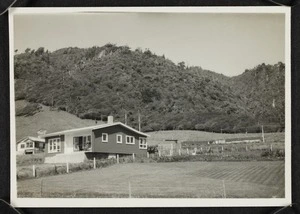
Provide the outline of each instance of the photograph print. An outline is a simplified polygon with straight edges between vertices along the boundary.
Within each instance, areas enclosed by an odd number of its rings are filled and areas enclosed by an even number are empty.
[[[118,206],[125,200],[131,205],[142,206],[158,205],[154,199],[160,199],[161,205],[183,206],[189,203],[193,206],[220,206],[220,201],[233,205],[286,205],[291,201],[290,178],[291,145],[290,100],[289,9],[281,8],[256,10],[252,8],[212,8],[208,11],[204,8],[163,8],[128,8],[26,9],[18,8],[10,10],[11,98],[11,191],[12,201],[17,206],[62,206],[65,199],[82,199],[82,203],[77,203],[72,206]],[[70,206],[72,200],[63,205]],[[101,204],[104,199],[109,203]]]

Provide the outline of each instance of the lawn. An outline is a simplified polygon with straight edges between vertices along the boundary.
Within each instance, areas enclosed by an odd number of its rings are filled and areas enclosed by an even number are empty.
[[[279,198],[284,197],[284,161],[255,161],[251,162],[182,162],[160,163],[140,163],[118,164],[105,168],[48,177],[18,181],[18,197],[56,197],[60,198],[79,197],[100,197],[104,198],[115,197],[158,198],[220,198],[224,197],[229,198]]]

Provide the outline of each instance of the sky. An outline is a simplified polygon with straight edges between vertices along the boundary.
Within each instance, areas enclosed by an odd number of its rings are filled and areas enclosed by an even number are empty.
[[[201,14],[183,13],[177,14],[169,13],[78,13],[76,14],[20,14],[14,16],[14,49],[18,49],[18,52],[23,52],[27,48],[35,49],[42,47],[51,51],[67,47],[74,47],[85,48],[95,46],[102,46],[108,43],[119,45],[128,45],[133,51],[137,48],[148,49],[158,55],[163,55],[176,63],[183,61],[189,66],[196,66],[229,76],[235,76],[262,63],[269,64],[274,64],[280,61],[284,63],[285,33],[284,14]]]

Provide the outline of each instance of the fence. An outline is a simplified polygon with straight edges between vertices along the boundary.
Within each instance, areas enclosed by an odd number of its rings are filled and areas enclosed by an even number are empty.
[[[226,198],[230,193],[229,189],[226,189],[226,183],[224,180],[220,180],[210,183],[193,185],[191,184],[180,185],[176,184],[158,184],[152,185],[148,183],[142,184],[131,181],[121,183],[109,184],[100,184],[95,186],[93,185],[89,186],[86,184],[77,184],[72,182],[63,184],[52,181],[46,178],[41,178],[34,188],[29,188],[25,186],[18,188],[18,197],[30,197],[45,198],[49,197],[70,198],[78,198],[82,197],[97,198]]]
[[[158,146],[158,156],[189,155],[205,154],[216,153],[224,153],[239,152],[264,151],[268,151],[272,152],[278,150],[282,152],[284,151],[284,144],[278,143],[263,144],[261,143],[239,143],[235,144],[215,144],[197,145],[199,144],[184,145],[183,147],[179,147],[175,148],[170,144],[162,144]]]
[[[69,163],[69,162],[57,164],[36,164],[24,166],[17,167],[17,179],[25,179],[29,178],[42,177],[51,175],[64,174],[85,170],[89,170],[93,169],[102,168],[115,164],[129,163],[136,162],[151,162],[154,156],[147,153],[147,156],[137,156],[133,154],[130,156],[125,156],[121,157],[118,155],[116,155],[116,158],[104,159],[97,160],[95,157],[93,160],[89,160],[85,162],[79,163]]]
[[[253,144],[226,144],[218,145],[214,144],[208,145],[199,145],[192,147],[175,147],[171,144],[165,145],[159,145],[157,153],[151,154],[147,153],[147,156],[143,157],[139,157],[134,154],[129,157],[119,157],[119,154],[115,158],[103,160],[96,160],[95,158],[91,161],[79,163],[47,164],[35,165],[19,167],[17,169],[17,179],[23,179],[48,176],[53,175],[70,173],[83,170],[88,170],[106,167],[115,164],[138,162],[142,163],[149,162],[165,162],[188,161],[230,161],[235,160],[239,161],[248,160],[268,160],[272,159],[276,160],[284,158],[284,145],[280,144]]]

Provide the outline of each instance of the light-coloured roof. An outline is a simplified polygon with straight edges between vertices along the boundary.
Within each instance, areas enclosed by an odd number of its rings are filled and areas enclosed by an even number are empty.
[[[41,136],[44,137],[48,137],[56,135],[59,135],[72,132],[82,131],[91,130],[95,130],[109,127],[119,125],[123,126],[123,127],[128,129],[136,133],[147,137],[151,136],[147,134],[139,131],[131,127],[120,122],[117,122],[109,124],[104,124],[92,126],[80,128],[65,130],[57,132],[49,133]]]
[[[45,142],[45,139],[36,137],[28,136],[26,137],[25,137],[17,141],[17,143],[19,143],[25,140],[26,139],[27,139],[37,142]]]

